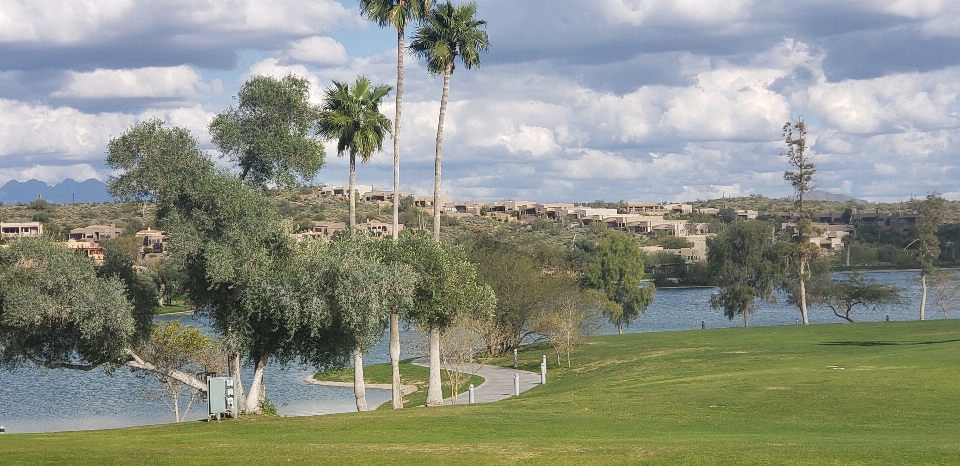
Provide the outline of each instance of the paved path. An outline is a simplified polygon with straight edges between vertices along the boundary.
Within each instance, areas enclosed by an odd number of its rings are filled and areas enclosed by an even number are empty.
[[[520,393],[526,391],[540,384],[540,374],[513,368],[484,365],[480,365],[478,369],[472,373],[486,379],[480,386],[475,387],[475,403],[487,403],[502,400],[514,396],[515,391],[514,380],[514,374],[520,374]],[[469,403],[469,395],[467,391],[458,395],[458,404],[465,404]],[[428,367],[429,363],[426,357],[414,359],[413,364]],[[444,400],[445,405],[452,404],[450,398]]]

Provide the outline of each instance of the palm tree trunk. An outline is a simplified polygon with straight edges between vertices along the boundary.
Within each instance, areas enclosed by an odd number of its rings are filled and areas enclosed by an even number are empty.
[[[354,351],[354,392],[356,400],[357,411],[360,412],[367,411],[367,406],[365,396],[365,385],[363,371],[363,367],[362,350],[358,346]]]
[[[352,236],[356,227],[356,217],[355,194],[354,195],[355,187],[355,156],[351,153],[349,157],[349,178],[348,187],[349,209],[349,231]]]
[[[441,385],[440,364],[440,333],[439,328],[431,326],[429,336],[429,366],[428,389],[425,406],[442,406],[443,402]]]
[[[401,27],[398,31],[397,82],[393,141],[394,145],[393,150],[394,187],[393,196],[393,218],[392,216],[393,228],[392,237],[395,242],[398,238],[399,196],[399,171],[401,115],[401,111],[403,88],[403,61],[404,39],[404,31]]]
[[[433,233],[434,237],[438,242],[440,239],[440,214],[441,210],[440,199],[441,177],[442,143],[444,120],[449,91],[450,77],[452,73],[453,66],[452,61],[444,71],[444,79],[437,133],[436,144],[435,167],[434,194],[434,218]]]
[[[393,205],[393,228],[392,237],[394,241],[398,240],[399,194],[400,124],[403,87],[403,67],[404,31],[402,27],[398,31],[397,85],[394,126],[394,182]],[[397,409],[403,408],[402,397],[402,388],[399,369],[400,346],[399,337],[399,315],[394,311],[390,316],[389,350],[392,369],[392,408]]]

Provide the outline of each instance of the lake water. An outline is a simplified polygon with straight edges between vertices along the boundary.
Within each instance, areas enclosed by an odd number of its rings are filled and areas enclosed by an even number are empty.
[[[172,410],[162,402],[147,400],[140,392],[153,386],[152,379],[137,377],[124,368],[107,377],[100,369],[89,372],[35,369],[31,368],[16,372],[0,371],[0,423],[8,433],[39,432],[112,428],[172,422]],[[712,310],[708,303],[714,288],[664,289],[657,290],[655,301],[643,316],[624,331],[629,333],[667,331],[742,326],[742,318],[727,319],[720,310]],[[283,368],[271,364],[266,375],[267,396],[278,406],[279,413],[285,415],[312,415],[356,411],[352,388],[328,387],[308,384],[303,380],[316,372],[310,368],[293,365]],[[852,317],[858,321],[911,320],[919,318],[919,286],[916,281],[917,271],[867,272],[868,278],[904,288],[904,304],[877,310],[857,309]],[[780,297],[777,304],[759,303],[757,312],[750,316],[750,326],[794,325],[799,317],[799,311]],[[422,337],[410,330],[403,332],[404,358],[422,354]],[[810,307],[809,319],[812,324],[844,322],[825,307]],[[365,356],[365,363],[389,362],[386,337],[378,347]],[[369,406],[391,399],[388,390],[367,389]],[[188,420],[203,419],[207,406],[203,402],[191,408]],[[926,314],[927,319],[942,318],[942,314],[928,302]],[[157,318],[162,321],[178,318],[185,324],[201,325],[191,316]],[[615,327],[608,325],[603,330],[606,334],[616,333]],[[248,382],[251,376],[248,372],[243,379]]]

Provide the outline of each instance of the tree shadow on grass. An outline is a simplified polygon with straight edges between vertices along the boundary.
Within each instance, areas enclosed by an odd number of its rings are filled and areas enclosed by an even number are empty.
[[[923,345],[949,343],[960,342],[960,339],[952,339],[948,340],[933,340],[914,342],[901,342],[879,341],[842,341],[826,342],[820,343],[820,345],[827,346],[860,346],[864,347],[883,346],[914,345]]]

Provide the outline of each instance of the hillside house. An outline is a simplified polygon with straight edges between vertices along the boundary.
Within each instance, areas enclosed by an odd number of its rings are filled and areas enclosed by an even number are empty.
[[[0,237],[4,238],[37,237],[43,235],[43,225],[39,222],[0,222]]]
[[[114,225],[93,225],[85,227],[72,229],[69,234],[68,239],[80,242],[87,241],[99,245],[100,241],[114,239],[122,235],[124,229],[118,228]]]

